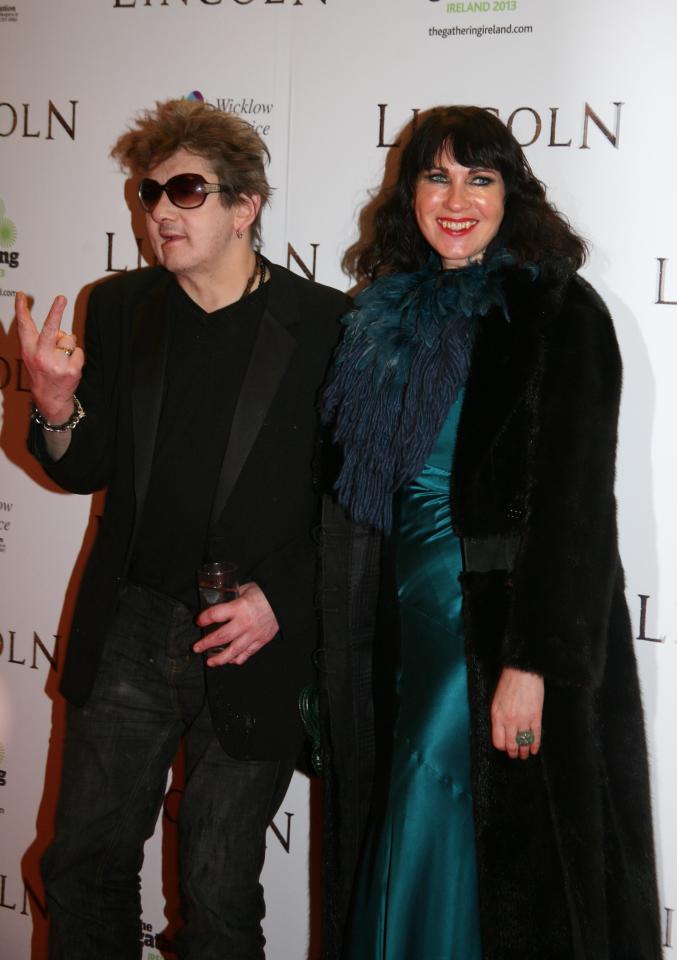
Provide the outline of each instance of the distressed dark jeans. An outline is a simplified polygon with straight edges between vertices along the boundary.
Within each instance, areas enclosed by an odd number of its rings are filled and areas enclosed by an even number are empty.
[[[213,734],[205,694],[202,658],[190,650],[199,633],[187,608],[163,596],[128,584],[124,589],[119,609],[106,641],[103,658],[92,694],[84,708],[69,707],[55,839],[43,857],[42,868],[51,920],[49,960],[137,960],[141,957],[140,876],[144,842],[152,835],[163,802],[168,771],[184,734],[186,739],[186,784],[179,815],[180,875],[184,924],[176,940],[181,960],[263,960],[265,942],[260,924],[266,910],[259,878],[264,861],[266,828],[282,802],[293,772],[293,761],[238,761],[227,756]]]

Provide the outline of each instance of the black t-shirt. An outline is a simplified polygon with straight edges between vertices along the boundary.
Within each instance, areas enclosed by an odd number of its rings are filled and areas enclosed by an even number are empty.
[[[238,398],[267,298],[268,283],[242,300],[211,313],[204,312],[175,282],[168,300],[170,338],[163,400],[148,491],[129,574],[131,580],[181,601],[194,610],[198,608],[196,570],[205,557],[211,506]]]

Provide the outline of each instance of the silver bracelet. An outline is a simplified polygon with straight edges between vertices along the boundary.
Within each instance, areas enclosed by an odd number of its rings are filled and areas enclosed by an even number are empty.
[[[70,417],[64,422],[60,424],[54,424],[47,421],[34,404],[32,403],[31,420],[44,430],[48,432],[62,433],[74,429],[78,424],[86,415],[82,405],[74,393],[73,398],[74,410]]]

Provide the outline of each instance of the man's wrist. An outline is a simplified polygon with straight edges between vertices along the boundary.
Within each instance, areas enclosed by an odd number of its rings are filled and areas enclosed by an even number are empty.
[[[73,430],[86,415],[84,410],[78,398],[73,393],[71,403],[48,418],[34,403],[32,406],[31,419],[44,430],[50,433],[63,433]]]
[[[62,423],[70,417],[75,409],[73,398],[73,393],[57,397],[51,395],[43,396],[36,392],[32,392],[32,404],[30,411],[32,416],[33,409],[37,409],[39,415],[46,421],[50,423]]]

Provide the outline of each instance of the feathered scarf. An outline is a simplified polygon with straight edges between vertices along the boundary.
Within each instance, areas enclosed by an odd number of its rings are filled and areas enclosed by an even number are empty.
[[[477,321],[498,304],[508,318],[498,271],[514,262],[512,255],[503,251],[486,263],[476,263],[460,269],[441,271],[438,258],[433,255],[425,267],[413,273],[389,275],[376,281],[356,298],[356,308],[343,318],[346,331],[337,352],[332,377],[322,400],[322,421],[334,424],[334,438],[343,447],[344,461],[335,487],[340,502],[348,509],[353,519],[389,533],[392,527],[392,494],[420,473],[440,431],[449,408],[466,382]]]

